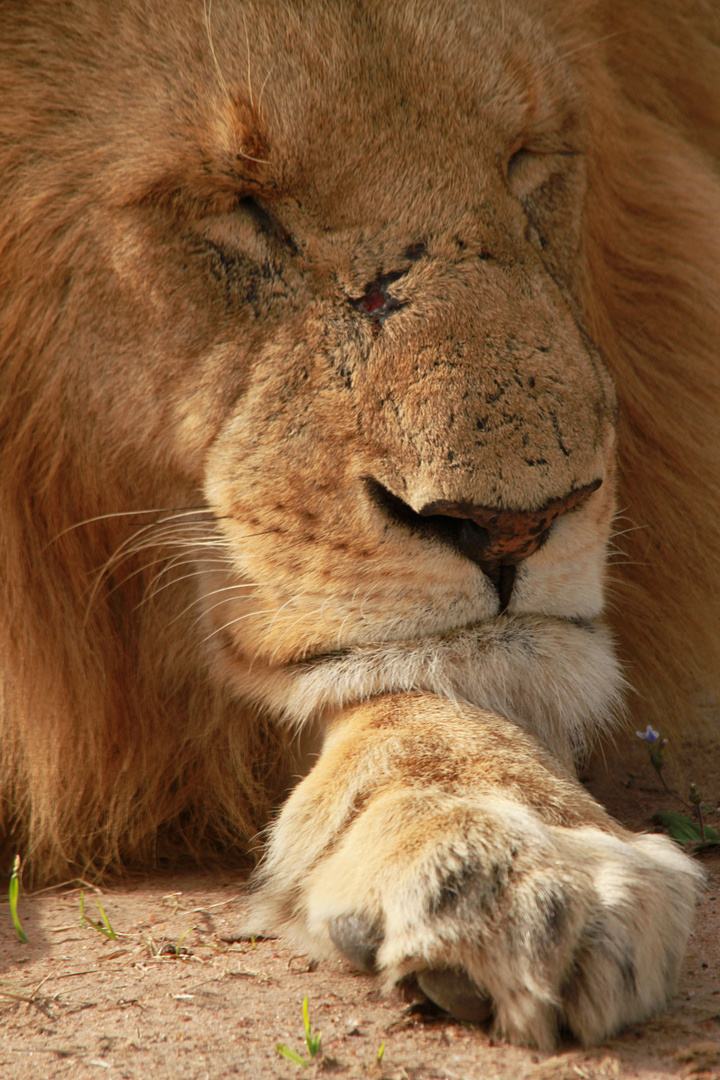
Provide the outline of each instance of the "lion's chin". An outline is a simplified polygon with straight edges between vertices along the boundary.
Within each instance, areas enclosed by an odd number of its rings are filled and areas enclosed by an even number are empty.
[[[329,653],[305,657],[301,661],[276,667],[227,655],[216,661],[238,695],[266,708],[286,722],[299,727],[325,717],[350,704],[388,693],[421,691],[468,702],[506,718],[538,736],[558,757],[569,763],[588,752],[598,734],[614,725],[622,711],[625,683],[608,629],[601,623],[587,620],[570,620],[537,615],[510,615],[445,633],[412,640],[368,643]]]

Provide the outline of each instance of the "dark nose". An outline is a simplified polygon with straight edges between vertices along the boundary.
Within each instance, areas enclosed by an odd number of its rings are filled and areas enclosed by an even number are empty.
[[[561,497],[551,500],[535,511],[524,511],[482,506],[471,502],[439,500],[424,505],[418,513],[374,480],[366,480],[374,501],[397,523],[425,536],[444,542],[478,565],[497,590],[501,613],[507,609],[514,584],[517,565],[536,551],[545,541],[554,522],[562,515],[581,506],[601,485],[602,481],[598,479]]]
[[[476,563],[493,583],[499,594],[501,612],[506,610],[512,593],[517,565],[536,551],[546,540],[552,525],[560,516],[582,505],[600,486],[602,481],[598,479],[559,498],[551,500],[535,511],[522,511],[481,506],[468,502],[439,500],[425,505],[418,513],[428,520],[454,518],[461,522],[457,535],[457,546],[461,553]]]
[[[419,512],[422,517],[450,517],[472,522],[479,527],[471,543],[478,557],[475,561],[518,563],[529,556],[541,546],[551,526],[561,515],[580,506],[602,484],[600,479],[589,484],[573,490],[564,496],[550,501],[537,511],[521,511],[492,508],[465,502],[436,501],[423,506]]]

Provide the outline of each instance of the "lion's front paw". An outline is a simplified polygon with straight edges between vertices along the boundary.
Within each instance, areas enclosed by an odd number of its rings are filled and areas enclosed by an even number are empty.
[[[585,1044],[596,1042],[626,1024],[643,1019],[664,1006],[675,987],[687,939],[698,871],[666,838],[642,835],[626,841],[591,826],[571,829],[543,824],[531,810],[500,797],[469,801],[444,797],[429,801],[410,794],[400,801],[418,805],[377,807],[360,818],[333,855],[316,868],[308,884],[307,909],[308,928],[315,941],[329,940],[357,966],[378,971],[389,983],[413,976],[427,996],[459,1019],[484,1020],[492,1010],[496,1032],[513,1042],[552,1047],[559,1027],[566,1026]]]
[[[331,953],[334,946],[358,967],[379,973],[387,985],[413,978],[428,997],[459,1019],[482,1021],[492,1014],[495,1033],[514,1042],[548,1048],[554,1044],[559,1027],[567,1027],[585,1044],[596,1042],[628,1023],[641,1020],[664,1006],[675,987],[686,943],[698,871],[667,839],[652,835],[623,839],[594,827],[570,828],[546,824],[532,809],[500,795],[470,798],[396,788],[374,798],[336,844],[309,872],[297,910],[315,951]]]
[[[664,1007],[675,988],[691,922],[698,869],[667,837],[629,835],[527,734],[493,714],[419,695],[376,700],[355,708],[332,730],[316,767],[294,791],[274,827],[271,842],[257,879],[256,919],[266,927],[281,930],[318,955],[344,955],[359,968],[377,973],[387,986],[414,980],[429,998],[460,1019],[483,1020],[491,1013],[496,1034],[519,1043],[551,1048],[559,1028],[569,1028],[583,1043],[590,1044]]]

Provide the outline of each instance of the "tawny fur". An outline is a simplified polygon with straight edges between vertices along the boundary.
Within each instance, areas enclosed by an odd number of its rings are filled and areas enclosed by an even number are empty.
[[[514,1013],[477,959],[466,969],[493,997],[501,1033],[547,1046],[562,1018],[587,1042],[606,1032],[580,988],[561,990],[583,958],[583,921],[615,870],[624,916],[608,931],[614,946],[641,926],[652,878],[652,916],[672,928],[644,936],[643,984],[627,1015],[645,1016],[671,993],[679,951],[662,978],[650,956],[684,940],[692,894],[690,868],[660,842],[625,838],[569,777],[558,821],[547,821],[534,802],[617,718],[625,683],[635,717],[671,735],[696,723],[698,701],[719,693],[720,497],[720,300],[720,36],[717,4],[572,0],[337,5],[328,0],[70,2],[29,0],[0,14],[0,664],[0,816],[9,841],[39,880],[105,872],[181,850],[248,852],[298,770],[297,728],[355,731],[358,702],[403,726],[407,700],[418,710],[412,788],[434,788],[422,718],[439,706],[463,718],[448,758],[463,762],[466,724],[477,726],[477,781],[526,752],[534,762],[508,809],[504,779],[463,811],[480,821],[516,819],[571,865],[583,830],[593,830],[564,962]],[[601,479],[602,486],[553,526],[546,543],[520,565],[506,613],[480,567],[418,527],[418,511],[438,501],[531,513]],[[302,839],[290,830],[293,808],[328,771],[327,752],[280,816],[264,872],[267,912],[293,876],[267,870]],[[309,874],[288,926],[319,949],[328,942],[322,906]],[[401,958],[389,936],[379,955],[389,980],[417,970],[423,956]],[[589,994],[605,1001],[619,975],[588,960]],[[481,733],[502,724],[512,749],[488,752]],[[360,760],[383,740],[361,724]],[[439,830],[433,873],[445,865]],[[437,940],[423,962],[438,964]]]

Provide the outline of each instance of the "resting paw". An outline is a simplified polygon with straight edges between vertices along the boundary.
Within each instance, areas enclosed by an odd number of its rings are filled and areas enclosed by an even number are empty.
[[[568,1030],[584,1044],[592,1044],[664,1008],[675,990],[691,923],[699,870],[667,837],[630,834],[610,818],[540,744],[508,722],[489,714],[418,698],[363,705],[331,739],[313,772],[296,788],[275,825],[268,852],[256,879],[256,920],[263,928],[282,932],[316,955],[345,957],[357,968],[377,975],[385,987],[415,985],[437,1005],[459,1019],[492,1023],[495,1035],[522,1044],[551,1049],[560,1030]]]
[[[412,810],[416,830],[393,831],[393,824],[405,817],[396,801],[385,822],[359,819],[333,854],[309,875],[307,898],[307,928],[316,951],[327,953],[329,943],[358,968],[379,974],[387,985],[413,979],[428,998],[458,1019],[482,1022],[491,1017],[497,1036],[546,1049],[554,1045],[559,1029],[567,1029],[588,1045],[663,1008],[674,991],[686,945],[698,872],[667,838],[644,835],[625,840],[592,827],[568,828],[543,824],[529,810],[498,797],[473,802],[440,798],[436,807],[427,796]],[[331,888],[333,880],[346,882],[341,890]]]

